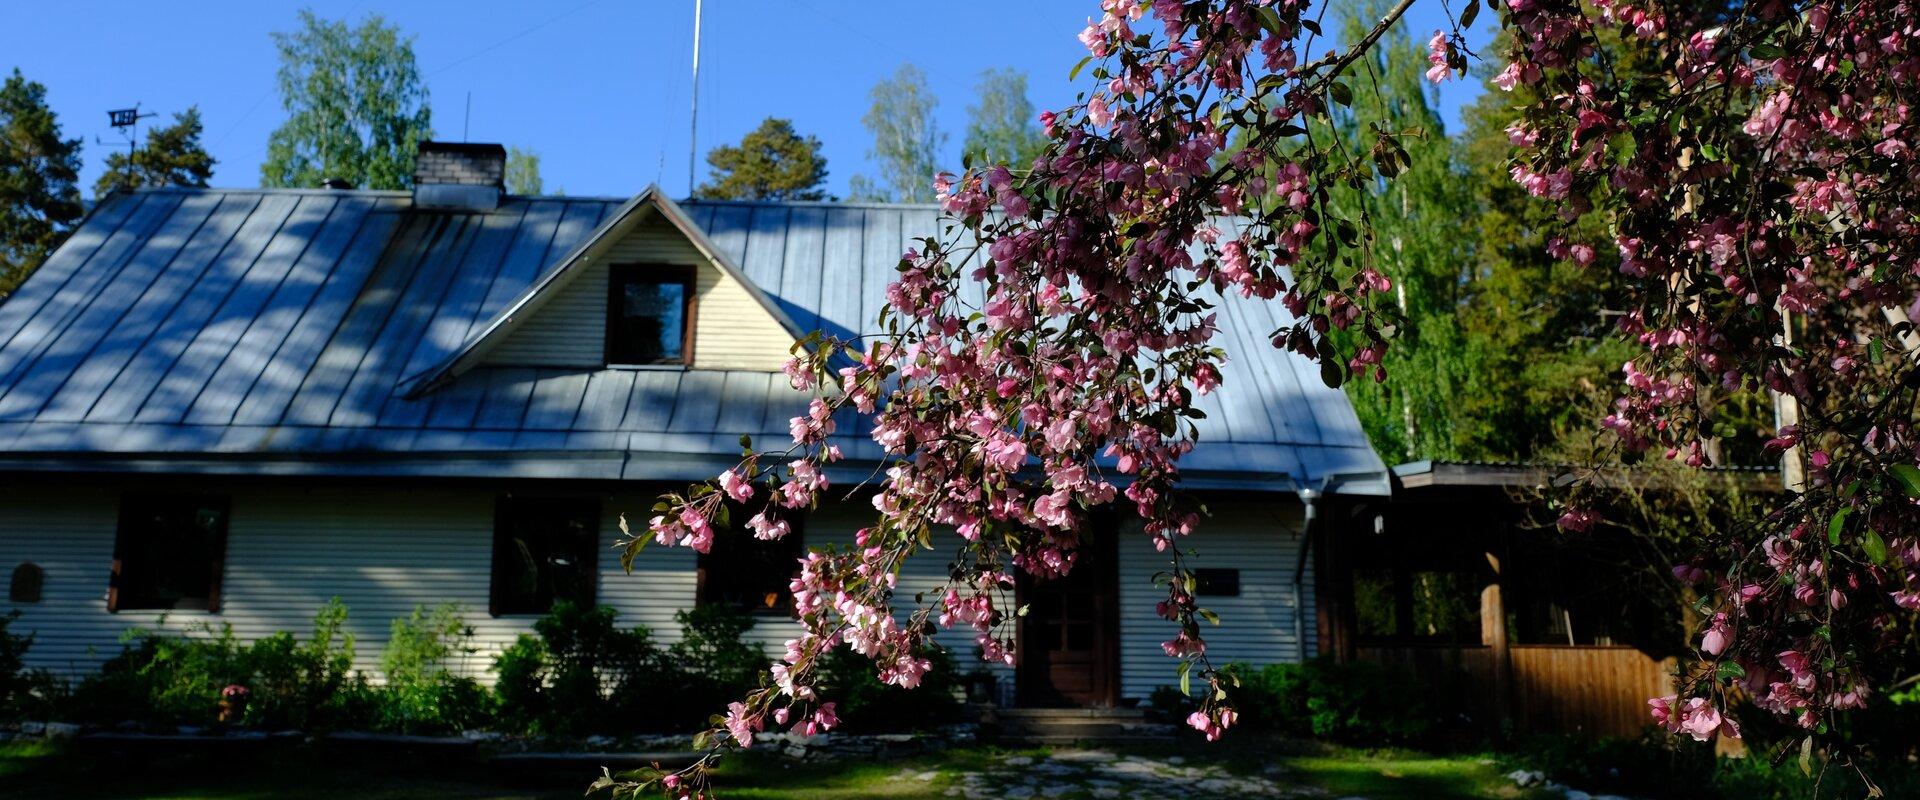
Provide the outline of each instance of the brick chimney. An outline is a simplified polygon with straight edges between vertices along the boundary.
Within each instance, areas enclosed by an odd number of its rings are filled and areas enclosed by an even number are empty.
[[[498,144],[423,141],[418,145],[414,178],[414,204],[424,209],[468,211],[491,211],[497,207],[504,191],[505,148]]]

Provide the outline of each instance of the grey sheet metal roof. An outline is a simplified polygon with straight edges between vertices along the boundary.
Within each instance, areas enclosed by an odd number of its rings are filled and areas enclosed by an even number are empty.
[[[406,380],[452,363],[634,198],[509,197],[493,214],[416,211],[404,192],[168,189],[117,196],[102,202],[67,242],[0,307],[0,469],[502,477],[517,476],[676,480],[710,475],[737,455],[741,433],[775,444],[805,401],[776,374],[744,371],[594,370],[477,366],[410,398]],[[1268,347],[1265,336],[1288,319],[1279,304],[1229,298],[1221,307],[1222,334],[1229,357],[1223,389],[1203,399],[1202,442],[1184,463],[1192,484],[1285,490],[1332,481],[1361,493],[1385,492],[1385,473],[1343,395],[1320,384],[1314,365]],[[798,328],[848,334],[869,329],[909,239],[939,233],[937,210],[927,206],[687,202],[659,199],[703,232],[708,245]],[[856,461],[879,457],[852,418],[842,421],[840,443]]]

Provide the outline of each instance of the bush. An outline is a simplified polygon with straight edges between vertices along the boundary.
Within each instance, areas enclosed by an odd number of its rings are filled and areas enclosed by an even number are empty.
[[[1242,664],[1231,664],[1225,669],[1239,680],[1239,686],[1228,691],[1245,727],[1301,737],[1313,737],[1364,746],[1424,743],[1435,733],[1438,710],[1416,678],[1397,668],[1369,662],[1338,663],[1326,657],[1297,664],[1272,664],[1257,668]],[[1149,705],[1168,716],[1180,719],[1197,704],[1172,687],[1162,687],[1152,695]]]
[[[316,614],[311,638],[302,644],[291,633],[281,632],[255,642],[243,657],[250,677],[244,684],[247,688],[242,719],[249,725],[258,727],[311,729],[352,726],[365,723],[365,713],[346,704],[350,687],[363,681],[353,672],[354,642],[352,635],[343,631],[349,610],[336,596]]]
[[[586,608],[561,600],[534,626],[537,636],[522,635],[496,659],[493,669],[498,675],[495,690],[502,724],[514,730],[553,735],[614,732],[644,728],[659,728],[687,721],[651,708],[685,682],[669,665],[644,626],[622,631],[615,626],[616,612],[610,607]]]
[[[962,703],[954,696],[959,689],[959,676],[950,657],[943,649],[928,643],[921,654],[934,664],[917,688],[908,689],[881,682],[874,661],[843,647],[831,651],[821,664],[818,682],[827,698],[838,703],[838,714],[844,722],[841,729],[850,732],[895,732],[920,731],[959,720]]]
[[[682,639],[670,647],[671,660],[685,673],[686,689],[696,707],[703,707],[702,714],[719,712],[729,702],[737,700],[760,685],[761,676],[770,668],[770,660],[758,646],[745,640],[745,635],[755,625],[755,619],[745,612],[724,606],[708,605],[678,612],[675,617],[682,629]]]
[[[1598,739],[1569,735],[1527,737],[1511,764],[1544,772],[1550,778],[1585,791],[1617,793],[1650,798],[1748,800],[1794,800],[1865,796],[1867,787],[1855,769],[1815,756],[1808,765],[1811,773],[1803,772],[1793,748],[1776,764],[1769,751],[1756,751],[1743,758],[1715,758],[1713,745],[1649,728],[1640,738]],[[1887,797],[1920,797],[1920,772],[1903,759],[1874,759],[1861,767]]]
[[[83,680],[75,691],[71,715],[80,721],[106,723],[128,720],[150,724],[208,725],[221,721],[222,691],[228,686],[249,684],[251,676],[242,647],[227,624],[216,628],[202,622],[177,637],[134,628],[123,634],[124,650],[104,663],[99,671]]]
[[[393,621],[389,642],[380,659],[387,684],[372,691],[374,724],[381,729],[410,734],[453,732],[485,724],[492,717],[492,696],[471,677],[454,671],[455,658],[463,660],[477,652],[471,644],[473,630],[464,623],[459,605],[445,604],[430,610],[417,606],[409,617]]]
[[[31,646],[33,638],[30,634],[24,636],[10,632],[10,625],[21,616],[19,610],[0,616],[0,719],[13,718],[23,714],[30,702],[34,675],[24,667],[24,656]]]

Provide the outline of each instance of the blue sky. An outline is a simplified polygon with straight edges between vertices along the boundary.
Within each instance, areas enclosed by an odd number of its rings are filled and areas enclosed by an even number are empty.
[[[542,155],[546,187],[578,195],[628,195],[655,181],[677,196],[687,191],[689,74],[693,0],[552,0],[543,3],[322,0],[307,5],[322,16],[356,18],[378,12],[414,36],[440,139],[460,139],[469,92],[472,106],[467,139],[532,147]],[[955,165],[978,73],[988,68],[1012,67],[1029,73],[1029,94],[1038,107],[1061,107],[1076,93],[1065,75],[1084,52],[1074,36],[1098,7],[1098,0],[973,0],[958,3],[905,0],[705,0],[698,145],[703,179],[705,150],[737,138],[768,115],[786,117],[824,142],[831,192],[844,193],[850,176],[867,170],[868,135],[860,123],[870,86],[908,60],[923,68],[940,102],[936,121],[948,134],[948,160]],[[84,185],[89,191],[108,149],[123,146],[107,124],[105,110],[133,105],[167,114],[198,103],[206,126],[205,142],[217,160],[215,186],[256,186],[268,135],[284,116],[272,87],[277,58],[268,33],[292,28],[299,5],[225,0],[181,4],[73,1],[11,5],[0,31],[0,70],[16,67],[46,86],[66,135],[86,140]],[[1453,129],[1460,107],[1479,93],[1476,81],[1451,82],[1441,90],[1441,107]],[[1417,4],[1410,14],[1412,30],[1430,34],[1441,22],[1438,0]]]

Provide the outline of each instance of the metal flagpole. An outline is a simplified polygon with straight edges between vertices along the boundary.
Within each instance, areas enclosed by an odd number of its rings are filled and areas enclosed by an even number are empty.
[[[702,0],[695,0],[695,10],[693,32],[692,67],[692,99],[690,117],[688,198],[692,197],[696,180],[697,146],[698,81],[700,44],[700,31],[702,11]]]

